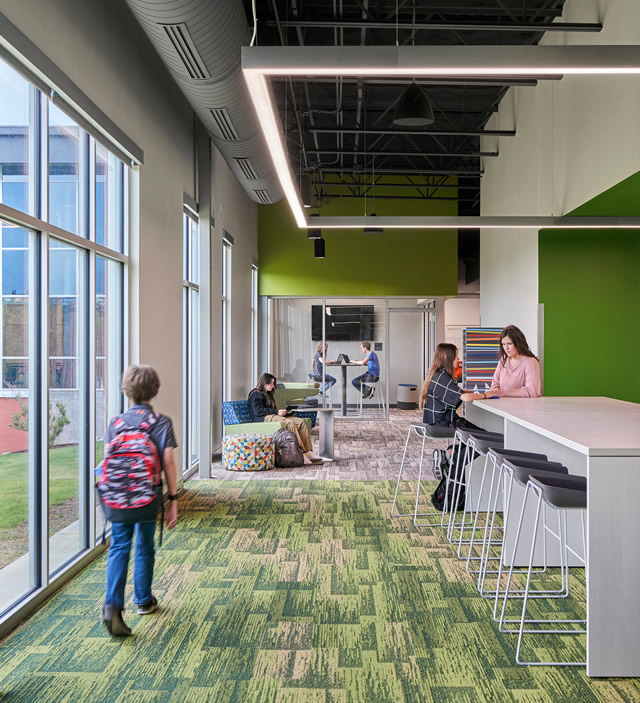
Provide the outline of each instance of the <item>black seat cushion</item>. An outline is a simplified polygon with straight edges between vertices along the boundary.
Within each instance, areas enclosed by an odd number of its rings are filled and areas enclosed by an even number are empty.
[[[473,440],[475,447],[475,449],[485,455],[491,447],[502,447],[504,443],[504,435],[497,433],[490,435],[481,436],[474,432],[470,435],[469,440]]]
[[[505,448],[493,447],[489,449],[489,453],[495,456],[499,460],[506,457],[541,460],[547,460],[547,455],[543,454]]]
[[[429,437],[434,439],[445,438],[453,438],[455,433],[455,428],[443,425],[431,425],[424,423],[412,423],[412,427],[423,431]]]
[[[532,476],[530,479],[531,483],[542,489],[542,496],[544,501],[551,506],[560,509],[586,509],[587,505],[587,481],[586,477],[571,475],[564,476]]]
[[[512,470],[514,479],[519,483],[526,484],[529,479],[529,473],[535,471],[553,472],[564,474],[568,474],[568,469],[558,462],[553,462],[542,460],[537,460],[518,458],[503,458],[503,464]],[[519,471],[520,468],[524,471]]]

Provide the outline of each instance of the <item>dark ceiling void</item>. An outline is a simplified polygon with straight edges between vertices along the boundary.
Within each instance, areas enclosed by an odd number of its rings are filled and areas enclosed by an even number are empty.
[[[296,77],[292,79],[279,79],[271,81],[283,126],[289,158],[296,180],[311,178],[313,197],[359,197],[366,186],[375,183],[378,199],[403,197],[437,199],[457,194],[459,215],[479,215],[480,184],[485,162],[499,157],[500,143],[515,136],[515,129],[484,130],[510,86],[536,87],[536,77],[460,77],[416,80],[433,110],[434,122],[423,128],[400,128],[393,123],[397,103],[413,80],[376,77]],[[597,32],[603,28],[598,22],[570,23],[562,21],[563,0],[346,0],[266,0],[256,3],[258,23],[257,45],[331,46],[456,45],[536,45],[546,32]],[[253,27],[252,0],[243,0],[249,25]],[[457,176],[460,188],[452,192],[449,176]],[[344,185],[338,192],[332,186],[337,180]],[[492,139],[480,142],[484,134]]]

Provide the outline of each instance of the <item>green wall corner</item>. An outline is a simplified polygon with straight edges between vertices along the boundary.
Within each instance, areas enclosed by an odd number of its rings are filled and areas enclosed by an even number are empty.
[[[326,247],[326,259],[314,259],[313,242],[307,238],[307,231],[297,228],[287,202],[283,200],[275,205],[259,206],[258,222],[260,271],[259,276],[260,295],[303,296],[398,296],[457,295],[458,269],[457,232],[453,230],[386,230],[381,234],[365,234],[360,230],[343,229],[323,230]],[[422,200],[377,200],[376,211],[377,215],[457,215],[457,190],[451,202]],[[364,201],[357,199],[334,199],[321,209],[322,216],[364,214]],[[368,213],[373,202],[368,198]]]
[[[539,301],[544,304],[544,374],[545,396],[604,396],[640,403],[640,377],[634,369],[640,346],[640,230],[619,230],[541,230],[539,234]],[[637,173],[576,209],[571,215],[640,215],[640,173]]]

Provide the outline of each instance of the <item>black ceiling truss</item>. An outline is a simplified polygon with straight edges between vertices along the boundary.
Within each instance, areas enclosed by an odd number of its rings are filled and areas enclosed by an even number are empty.
[[[434,123],[422,129],[404,129],[393,126],[394,109],[412,78],[299,76],[271,81],[284,130],[289,159],[297,179],[311,175],[316,196],[357,198],[375,193],[376,198],[458,199],[460,215],[479,215],[479,187],[484,161],[498,157],[501,140],[515,136],[514,128],[484,129],[508,90],[535,87],[539,80],[558,80],[562,77],[531,76],[420,78],[415,81],[426,94],[434,113]],[[561,19],[565,0],[303,0],[271,0],[257,3],[259,45],[331,46],[386,45],[529,45],[538,43],[545,32],[599,32],[603,28],[597,16],[590,22],[566,22]],[[250,25],[252,21],[252,0],[243,0]]]

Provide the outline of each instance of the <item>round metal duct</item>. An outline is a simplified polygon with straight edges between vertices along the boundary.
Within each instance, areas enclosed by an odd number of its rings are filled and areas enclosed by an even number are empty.
[[[251,199],[260,203],[276,202],[284,196],[274,169],[241,73],[240,47],[249,43],[250,34],[241,0],[125,0],[196,113],[208,130],[216,146]]]

